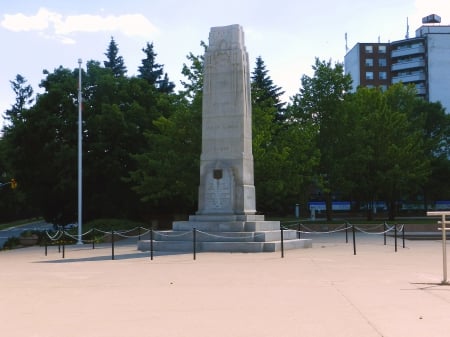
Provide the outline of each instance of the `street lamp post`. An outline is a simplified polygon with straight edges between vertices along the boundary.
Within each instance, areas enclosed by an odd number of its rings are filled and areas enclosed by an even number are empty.
[[[78,94],[78,240],[77,244],[83,244],[82,237],[82,83],[81,66],[82,62],[81,58],[77,60],[79,65]]]

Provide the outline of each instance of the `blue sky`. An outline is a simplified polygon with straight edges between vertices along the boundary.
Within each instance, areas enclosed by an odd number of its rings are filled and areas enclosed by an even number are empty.
[[[299,91],[301,75],[312,75],[311,67],[316,57],[322,59],[343,62],[345,54],[345,33],[347,33],[349,49],[357,42],[385,42],[403,39],[406,33],[406,18],[409,18],[410,36],[414,36],[414,32],[421,24],[421,17],[434,13],[442,16],[442,24],[450,24],[450,5],[447,0],[389,0],[367,1],[343,0],[339,1],[323,0],[308,1],[278,0],[190,0],[129,0],[125,1],[111,0],[72,1],[58,0],[0,0],[0,40],[3,44],[0,65],[0,111],[2,115],[14,102],[14,95],[10,87],[10,82],[18,73],[26,78],[36,92],[40,91],[38,84],[44,78],[42,73],[44,69],[52,71],[61,65],[71,69],[78,68],[78,58],[83,59],[83,68],[87,60],[103,61],[111,36],[116,40],[128,70],[128,75],[135,75],[144,55],[141,50],[147,42],[153,42],[158,64],[162,64],[170,79],[180,88],[182,64],[187,62],[186,55],[190,53],[201,54],[200,40],[207,42],[210,27],[237,24],[243,25],[252,70],[257,56],[262,56],[273,82],[286,91],[285,100]]]

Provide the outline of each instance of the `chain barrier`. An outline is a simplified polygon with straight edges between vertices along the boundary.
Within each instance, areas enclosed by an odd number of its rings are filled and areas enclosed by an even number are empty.
[[[354,255],[356,255],[356,231],[369,235],[384,235],[384,245],[386,245],[386,234],[390,232],[394,232],[395,246],[395,252],[397,252],[397,233],[401,232],[402,234],[403,248],[405,248],[405,224],[399,225],[397,224],[389,226],[386,222],[378,225],[371,225],[370,231],[364,227],[364,229],[359,226],[353,225],[347,222],[340,226],[332,230],[326,231],[317,231],[310,228],[306,226],[302,223],[296,222],[292,222],[286,226],[297,226],[298,239],[302,234],[317,235],[321,235],[332,234],[340,232],[345,231],[345,239],[348,244],[348,230],[351,229],[352,231],[353,243]],[[374,232],[373,230],[380,228],[381,226],[384,230]]]
[[[143,236],[150,234],[150,251],[152,261],[153,259],[153,248],[155,235],[164,238],[180,238],[193,235],[193,245],[194,261],[196,255],[197,235],[201,235],[205,238],[211,238],[220,241],[228,241],[235,239],[241,242],[248,242],[265,236],[267,234],[263,233],[239,236],[230,236],[220,235],[216,233],[206,232],[193,228],[192,231],[185,231],[178,234],[171,233],[167,235],[168,231],[157,231],[143,227],[134,227],[136,228],[125,230],[113,230],[109,231],[93,228],[81,234],[82,238],[92,233],[92,249],[96,248],[94,243],[106,238],[111,238],[112,259],[114,260],[115,256],[114,252],[115,236],[126,239],[128,238],[139,239]],[[397,233],[401,232],[403,240],[403,248],[405,248],[405,237],[404,235],[405,225],[389,225],[385,222],[382,224],[373,226],[369,229],[353,225],[347,222],[332,230],[324,231],[316,231],[300,222],[294,221],[289,223],[285,223],[280,226],[281,246],[281,251],[282,257],[284,257],[283,232],[293,226],[297,227],[298,238],[300,238],[300,234],[319,235],[333,234],[345,231],[346,243],[348,243],[348,230],[352,229],[354,254],[356,256],[356,231],[360,232],[367,235],[383,235],[386,246],[386,234],[390,232],[394,232],[395,242],[395,252],[397,252]],[[52,242],[57,242],[59,251],[61,253],[61,244],[62,242],[63,259],[65,256],[65,237],[69,238],[76,241],[79,235],[72,235],[69,231],[59,229],[54,235],[46,230],[45,251],[47,257],[47,238]],[[95,231],[103,235],[99,238],[94,236]],[[385,230],[374,232],[373,230],[381,227]],[[129,233],[134,233],[138,230],[138,234],[126,235]]]

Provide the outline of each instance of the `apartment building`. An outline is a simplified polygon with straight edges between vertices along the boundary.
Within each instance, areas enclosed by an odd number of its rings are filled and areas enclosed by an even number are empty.
[[[359,86],[370,87],[368,88],[376,87],[387,88],[391,83],[391,74],[390,69],[391,65],[390,56],[390,43],[357,43],[347,54],[345,57],[345,64],[344,64],[346,73],[350,73],[352,77],[354,90]]]
[[[357,43],[345,56],[345,72],[351,75],[353,80],[353,91],[359,86],[387,88],[389,85],[397,83],[411,84],[415,85],[418,95],[431,102],[440,101],[448,113],[450,110],[450,26],[435,25],[440,22],[440,17],[433,14],[423,19],[424,25],[417,29],[414,37],[388,43]]]

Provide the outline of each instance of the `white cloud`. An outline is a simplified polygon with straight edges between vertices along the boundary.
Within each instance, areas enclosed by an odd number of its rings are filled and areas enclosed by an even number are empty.
[[[159,31],[146,17],[141,14],[127,14],[115,16],[110,15],[108,16],[92,15],[88,14],[63,16],[62,14],[50,11],[44,8],[40,8],[36,14],[28,16],[21,13],[15,14],[5,14],[3,19],[0,24],[4,28],[13,32],[34,31],[40,32],[42,37],[56,39],[65,44],[72,44],[76,41],[68,35],[79,32],[120,32],[128,36],[135,36],[147,38]]]
[[[56,20],[60,20],[60,14],[50,12],[44,8],[40,8],[36,15],[28,16],[21,13],[15,14],[5,14],[3,19],[1,23],[2,27],[15,32],[26,31],[40,31],[44,30],[48,28],[50,22],[54,22]]]

